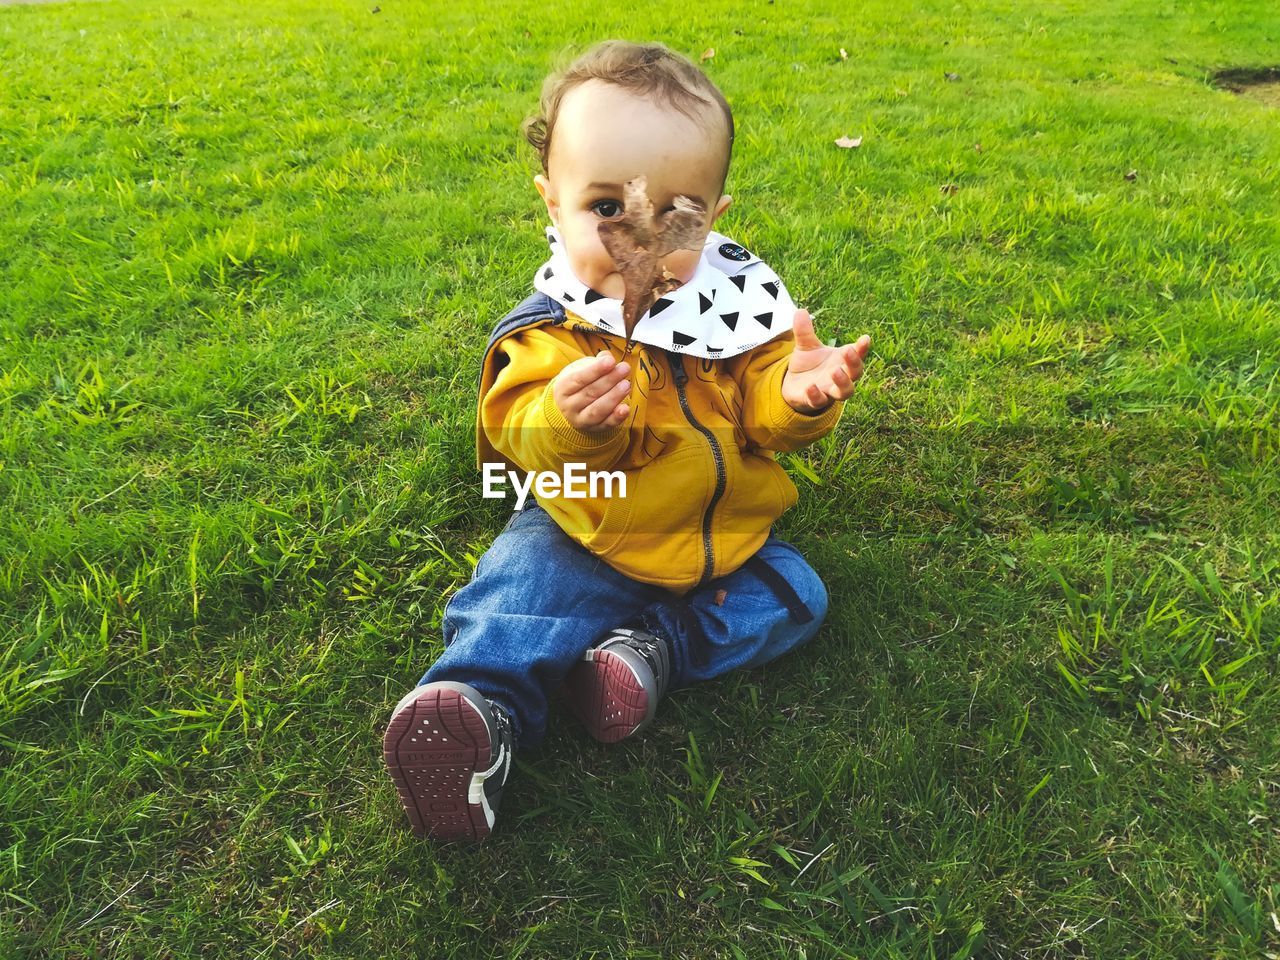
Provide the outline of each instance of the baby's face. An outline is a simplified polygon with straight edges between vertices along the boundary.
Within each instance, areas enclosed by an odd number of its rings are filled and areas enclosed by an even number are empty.
[[[548,161],[548,175],[533,178],[551,219],[559,231],[572,268],[580,281],[607,297],[623,299],[624,281],[598,236],[599,223],[620,218],[624,211],[622,184],[640,175],[647,176],[647,190],[657,218],[673,207],[673,198],[682,194],[701,201],[706,209],[702,233],[704,238],[717,218],[729,207],[732,197],[719,195],[728,146],[726,123],[718,109],[708,104],[701,124],[670,107],[594,79],[571,90],[561,102]],[[686,283],[694,274],[702,252],[684,250],[670,254],[662,262],[671,275]]]

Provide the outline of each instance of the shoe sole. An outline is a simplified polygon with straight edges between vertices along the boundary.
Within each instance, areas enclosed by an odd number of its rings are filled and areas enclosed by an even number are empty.
[[[627,655],[629,650],[587,650],[583,660],[576,664],[565,679],[563,691],[569,707],[596,740],[605,743],[615,743],[643,729],[654,716],[656,703],[656,690],[644,681],[640,672]]]
[[[415,834],[442,840],[483,839],[492,832],[494,817],[484,791],[484,781],[493,763],[493,735],[488,707],[478,692],[463,684],[441,681],[417,687],[397,703],[383,738],[383,757]]]

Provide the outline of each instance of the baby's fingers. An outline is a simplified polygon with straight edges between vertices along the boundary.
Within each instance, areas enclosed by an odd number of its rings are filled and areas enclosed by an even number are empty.
[[[855,343],[841,348],[842,367],[854,382],[860,378],[864,370],[864,358],[869,347],[869,338],[864,337]]]
[[[829,403],[829,398],[822,388],[817,383],[811,382],[805,388],[805,394],[806,402],[813,408],[823,408]]]
[[[622,380],[583,408],[578,415],[580,428],[596,426],[615,426],[625,418],[626,406],[622,401],[628,396],[630,389],[630,381]]]
[[[837,392],[836,399],[842,399],[848,396],[852,391],[857,378],[857,375],[851,375],[845,368],[836,368],[832,374],[832,380]]]
[[[576,393],[614,368],[616,364],[612,355],[605,351],[600,351],[597,355],[590,357],[581,357],[567,364],[557,376],[557,383],[567,396]]]
[[[556,379],[556,394],[562,408],[568,412],[580,413],[594,401],[608,394],[631,371],[627,363],[615,363],[611,355],[603,351],[594,358],[581,358],[566,366]]]
[[[602,429],[612,429],[622,424],[627,418],[629,411],[629,406],[625,403],[620,403],[601,426]]]

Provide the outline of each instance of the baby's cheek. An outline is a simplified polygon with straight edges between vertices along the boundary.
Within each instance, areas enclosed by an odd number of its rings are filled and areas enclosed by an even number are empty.
[[[680,250],[670,254],[663,260],[663,264],[669,272],[683,283],[689,282],[694,274],[701,256],[701,251]]]
[[[616,266],[602,245],[597,242],[595,245],[588,244],[588,249],[574,251],[570,256],[570,262],[577,277],[587,286],[606,296],[621,299],[623,295],[623,282],[620,276],[615,274]]]
[[[590,222],[580,226],[575,233],[572,254],[585,263],[606,264],[612,265],[612,261],[607,252],[596,228],[596,223]]]

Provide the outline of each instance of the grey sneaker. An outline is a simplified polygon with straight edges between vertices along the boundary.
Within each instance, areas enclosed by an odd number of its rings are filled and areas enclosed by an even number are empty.
[[[439,839],[483,839],[491,833],[509,772],[514,748],[513,723],[507,712],[464,682],[439,681],[421,685],[402,698],[394,709],[383,739],[384,760],[415,833]]]
[[[649,724],[655,715],[658,702],[667,690],[671,672],[670,649],[665,639],[641,629],[618,628],[611,631],[602,641],[586,651],[567,676],[562,691],[570,708],[596,740],[607,743],[617,742],[639,731]]]

